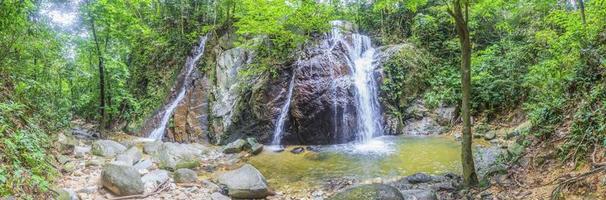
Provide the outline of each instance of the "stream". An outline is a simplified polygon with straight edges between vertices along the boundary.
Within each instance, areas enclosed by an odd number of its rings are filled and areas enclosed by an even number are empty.
[[[420,172],[432,174],[441,174],[449,172],[460,173],[461,169],[460,158],[460,146],[458,142],[446,136],[383,136],[372,139],[371,143],[380,143],[381,148],[374,151],[360,150],[357,144],[352,143],[337,145],[313,146],[317,152],[307,150],[299,154],[294,154],[289,151],[298,146],[289,146],[282,152],[274,152],[270,150],[265,150],[259,155],[250,158],[249,162],[263,173],[270,184],[277,189],[301,189],[310,188],[337,178],[351,178],[361,180],[383,177],[405,176]]]

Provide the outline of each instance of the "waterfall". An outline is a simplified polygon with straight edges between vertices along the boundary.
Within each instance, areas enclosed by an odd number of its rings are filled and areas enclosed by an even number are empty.
[[[289,84],[288,89],[287,97],[286,101],[281,109],[274,131],[272,142],[271,144],[273,145],[280,146],[281,144],[281,140],[283,136],[284,128],[284,124],[287,116],[289,112],[294,85],[295,85],[296,69],[295,69]]]
[[[357,33],[351,34],[350,42],[347,41],[341,33],[339,29],[335,27],[342,24],[338,21],[332,23],[333,27],[330,39],[333,46],[339,42],[345,47],[345,51],[347,58],[347,63],[352,72],[351,77],[355,91],[355,104],[358,128],[355,133],[357,142],[362,143],[367,143],[375,136],[379,136],[383,134],[381,123],[382,119],[378,98],[378,85],[374,75],[374,67],[373,63],[375,56],[376,50],[372,45],[370,38],[366,36]]]
[[[164,107],[164,111],[159,113],[163,113],[161,120],[157,127],[149,134],[148,138],[155,140],[161,140],[164,136],[166,126],[169,120],[175,109],[179,103],[184,98],[190,81],[190,77],[192,72],[195,67],[198,60],[203,56],[205,48],[206,41],[208,36],[203,36],[200,40],[199,44],[193,53],[193,57],[188,57],[186,62],[185,67],[183,82],[176,97]]]

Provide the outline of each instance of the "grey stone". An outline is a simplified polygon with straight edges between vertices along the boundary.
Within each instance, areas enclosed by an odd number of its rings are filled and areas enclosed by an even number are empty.
[[[409,200],[436,200],[438,199],[436,194],[435,192],[431,190],[415,189],[413,190],[405,190],[401,191],[402,195],[403,195],[404,199]]]
[[[233,198],[254,199],[260,198],[264,198],[270,194],[268,186],[266,181],[262,174],[255,168],[252,165],[246,164],[240,168],[235,170],[229,171],[219,176],[218,181],[222,184],[226,186],[228,190],[228,195]]]
[[[113,157],[125,151],[126,147],[114,141],[108,140],[98,140],[93,143],[92,147],[92,151],[93,155],[101,156],[106,157]]]
[[[432,177],[429,175],[422,173],[418,173],[411,175],[405,178],[409,183],[414,184],[424,183],[432,181]]]
[[[59,145],[58,149],[61,154],[68,155],[73,154],[75,147],[77,144],[77,140],[72,136],[71,135],[67,136],[63,134],[59,134],[58,137],[57,141]]]
[[[62,155],[58,155],[57,154],[56,159],[59,163],[60,164],[65,164],[70,161],[71,161],[71,158],[67,157],[69,156]]]
[[[483,138],[484,136],[484,139],[488,140],[492,140],[496,138],[496,134],[494,132],[490,131],[491,132],[486,132],[488,133],[484,134]]]
[[[138,162],[134,165],[134,168],[138,170],[139,171],[146,170],[150,168],[151,166],[152,168],[153,163],[149,160],[142,160]]]
[[[58,193],[57,200],[79,200],[78,196],[77,195],[74,191],[67,189],[60,189],[56,191]]]
[[[197,182],[197,174],[195,171],[188,169],[182,168],[184,169],[179,169],[175,171],[174,176],[174,181],[178,183],[193,183]]]
[[[192,169],[198,167],[200,163],[200,158],[206,151],[196,146],[186,144],[170,143],[163,143],[156,152],[153,156],[154,160],[158,162],[158,167],[162,169],[166,169],[172,171],[181,168],[188,168]]]
[[[251,149],[250,152],[254,155],[256,155],[262,152],[263,151],[263,147],[265,147],[261,144],[258,143],[256,144],[252,146],[251,145]]]
[[[223,149],[223,153],[228,154],[238,153],[242,151],[245,147],[247,144],[247,142],[246,141],[242,139],[239,139],[226,145]]]
[[[131,147],[126,151],[118,155],[116,158],[117,161],[121,161],[129,164],[132,165],[137,162],[141,159],[143,155],[139,149],[135,147]]]
[[[135,168],[131,166],[124,165],[116,163],[110,163],[103,166],[101,177],[101,181],[103,186],[104,187],[116,195],[121,196],[140,194],[144,192],[144,186],[139,174]]]
[[[220,193],[216,192],[215,192],[211,194],[211,200],[230,200],[232,199]]]
[[[89,146],[76,146],[74,150],[74,154],[76,158],[82,158],[91,152],[91,147]]]
[[[156,153],[162,144],[162,142],[160,141],[156,141],[152,142],[147,142],[143,144],[143,149],[144,153],[152,155],[150,154],[152,154]]]
[[[347,189],[347,190],[340,192],[329,198],[329,200],[403,200],[405,199],[401,193],[395,188],[391,186],[382,184],[368,184],[366,185],[362,185]]]
[[[144,191],[148,193],[153,191],[160,185],[165,182],[169,180],[169,172],[164,170],[154,170],[145,175],[140,179],[142,182],[144,186]]]
[[[419,120],[417,119],[411,119],[405,122],[405,125],[403,129],[403,134],[410,135],[424,135],[441,134],[445,129],[445,128],[436,122],[436,120],[431,117],[424,117]]]

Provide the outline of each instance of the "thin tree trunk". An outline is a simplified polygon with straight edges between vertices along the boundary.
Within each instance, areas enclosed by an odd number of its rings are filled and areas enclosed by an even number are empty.
[[[464,184],[468,186],[474,186],[478,184],[478,178],[475,169],[472,151],[472,138],[470,112],[471,80],[470,66],[471,62],[471,55],[472,47],[468,27],[468,4],[460,1],[462,0],[454,0],[454,10],[448,12],[455,18],[455,24],[461,47],[461,73],[462,95],[462,103],[461,108],[463,125],[462,138],[462,163]]]
[[[582,0],[577,0],[578,2],[581,15],[582,22],[584,26],[586,25],[586,21],[585,10],[584,1]]]
[[[103,131],[106,127],[106,122],[107,116],[106,118],[105,93],[105,77],[104,60],[101,51],[96,31],[94,17],[89,12],[89,14],[91,18],[91,23],[93,35],[94,40],[99,61],[98,60],[99,86],[99,111],[101,115],[100,126]]]

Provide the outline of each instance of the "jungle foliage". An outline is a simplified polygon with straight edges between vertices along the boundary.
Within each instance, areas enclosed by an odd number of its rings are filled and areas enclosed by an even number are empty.
[[[142,0],[120,1],[100,0],[82,1],[77,24],[81,32],[74,34],[53,26],[40,12],[47,2],[32,0],[0,0],[0,162],[0,196],[21,193],[41,194],[48,191],[49,182],[56,173],[50,163],[49,148],[57,133],[65,130],[73,118],[81,118],[101,124],[101,128],[131,132],[164,101],[191,48],[201,36],[211,32],[215,37],[230,31],[238,35],[238,45],[256,49],[258,56],[249,73],[274,73],[295,60],[294,54],[312,37],[329,31],[329,20],[342,19],[354,22],[361,31],[372,36],[378,45],[397,44],[410,45],[385,65],[385,83],[382,89],[389,113],[403,113],[407,104],[418,96],[430,106],[457,105],[461,99],[459,64],[460,60],[459,45],[453,20],[446,10],[445,0],[406,0],[346,1],[332,0],[321,3],[311,0],[206,0],[158,1]],[[528,132],[536,136],[547,138],[566,120],[570,120],[571,128],[559,153],[563,159],[582,159],[597,146],[606,146],[606,89],[604,74],[606,70],[606,0],[585,0],[584,11],[577,4],[581,1],[531,0],[475,0],[470,3],[469,26],[473,51],[471,59],[472,78],[471,105],[473,114],[492,116],[518,108],[523,108],[534,127]]]

